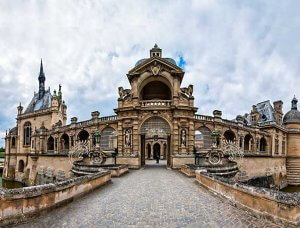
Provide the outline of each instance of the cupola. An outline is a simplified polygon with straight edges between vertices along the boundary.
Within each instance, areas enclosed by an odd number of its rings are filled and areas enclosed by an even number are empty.
[[[297,108],[297,103],[298,101],[295,96],[294,97],[291,102],[291,110],[287,112],[284,116],[283,121],[284,124],[300,124],[300,113]]]

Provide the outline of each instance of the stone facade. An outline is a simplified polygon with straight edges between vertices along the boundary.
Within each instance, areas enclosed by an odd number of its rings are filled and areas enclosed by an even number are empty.
[[[85,142],[91,151],[95,145],[93,135],[97,130],[101,132],[100,147],[107,153],[117,151],[116,163],[126,164],[131,168],[139,168],[145,165],[145,160],[157,157],[167,160],[167,166],[173,168],[179,168],[184,164],[195,162],[195,153],[209,151],[212,145],[211,132],[217,132],[221,136],[217,139],[218,147],[227,141],[232,141],[244,151],[246,159],[251,159],[251,165],[246,165],[243,171],[246,176],[260,175],[267,172],[275,173],[284,178],[288,175],[294,175],[300,162],[300,123],[287,123],[283,121],[282,102],[277,100],[272,106],[268,100],[254,105],[250,113],[232,120],[223,119],[221,111],[215,110],[212,116],[207,116],[196,114],[198,109],[194,106],[193,85],[186,87],[180,87],[184,76],[184,72],[173,59],[163,57],[161,49],[156,45],[150,51],[150,57],[138,61],[135,66],[127,74],[131,89],[118,88],[119,95],[118,106],[115,110],[116,116],[100,117],[99,111],[92,112],[90,120],[78,122],[76,117],[71,118],[71,123],[66,125],[66,106],[62,98],[61,85],[58,94],[54,91],[53,95],[44,89],[44,72],[41,64],[39,92],[24,113],[22,105],[18,106],[17,126],[8,132],[5,139],[6,157],[3,178],[29,182],[33,183],[36,179],[38,171],[42,168],[51,168],[64,171],[68,177],[70,166],[67,155],[69,151],[74,149],[80,141]],[[291,168],[293,165],[297,168],[286,171],[286,157]],[[289,184],[300,184],[297,179],[289,178]],[[109,157],[105,163],[111,163],[115,160]],[[46,103],[49,95],[52,102]],[[258,172],[253,171],[259,166]],[[38,106],[39,102],[43,104]]]

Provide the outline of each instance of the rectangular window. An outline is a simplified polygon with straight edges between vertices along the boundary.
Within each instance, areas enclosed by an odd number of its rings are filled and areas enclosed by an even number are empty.
[[[285,141],[282,141],[282,155],[285,155]]]
[[[279,153],[279,140],[277,139],[275,139],[275,155],[278,155]]]

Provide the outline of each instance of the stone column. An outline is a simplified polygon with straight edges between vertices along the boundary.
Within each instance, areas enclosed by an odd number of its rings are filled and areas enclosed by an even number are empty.
[[[136,119],[134,120],[133,120],[132,137],[132,150],[131,154],[135,154],[133,155],[138,156],[140,152],[141,148],[140,147],[140,135],[138,131],[138,120]]]

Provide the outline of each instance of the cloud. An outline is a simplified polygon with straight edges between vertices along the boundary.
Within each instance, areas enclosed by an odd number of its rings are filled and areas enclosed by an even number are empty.
[[[182,86],[194,83],[195,103],[199,108],[199,113],[210,115],[214,109],[221,109],[226,117],[230,119],[249,111],[252,105],[267,99],[272,101],[280,99],[284,100],[284,111],[290,110],[290,101],[294,94],[300,98],[298,91],[300,66],[299,67],[300,51],[299,38],[300,16],[298,11],[300,3],[296,1],[213,1],[188,1],[183,0],[169,1],[140,1],[78,1],[64,0],[34,1],[0,1],[0,86],[1,90],[0,105],[1,131],[15,126],[16,107],[20,101],[25,105],[29,103],[34,91],[38,90],[37,78],[39,71],[39,61],[42,56],[46,78],[46,85],[51,87],[52,91],[62,84],[63,96],[68,106],[68,117],[77,116],[81,121],[90,118],[90,111],[99,110],[104,115],[111,115],[117,104],[117,86],[129,87],[126,74],[139,59],[148,57],[150,48],[156,43],[163,49],[163,56],[174,58],[186,71]]]

